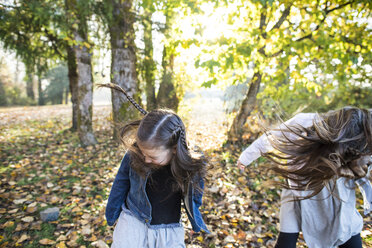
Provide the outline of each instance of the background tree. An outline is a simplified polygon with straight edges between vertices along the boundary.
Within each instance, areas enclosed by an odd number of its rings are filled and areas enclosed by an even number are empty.
[[[180,57],[177,48],[182,42],[179,36],[180,31],[175,24],[182,21],[177,14],[184,13],[192,13],[197,11],[197,8],[193,5],[193,1],[166,1],[144,0],[139,2],[140,24],[143,30],[143,51],[139,50],[138,56],[141,66],[139,71],[143,82],[146,95],[147,108],[162,107],[173,109],[177,111],[179,103],[182,98],[183,92],[182,88],[185,84],[181,84],[177,78],[177,73],[175,70],[175,59]],[[161,40],[163,41],[159,44],[158,42],[153,46],[154,40]],[[156,56],[154,50],[161,51]]]
[[[33,73],[26,69],[26,79],[25,77],[26,85],[26,91],[27,97],[28,97],[33,100],[35,99],[34,86],[34,80]]]
[[[4,86],[2,81],[0,77],[0,106],[7,106],[8,103],[6,95]]]
[[[159,106],[168,108],[173,109],[177,111],[179,103],[179,99],[177,95],[176,87],[174,77],[174,70],[175,48],[175,42],[173,41],[171,36],[172,24],[175,20],[174,19],[174,6],[172,2],[168,2],[165,7],[164,11],[165,19],[165,25],[162,30],[165,38],[164,43],[162,61],[162,74],[161,81],[157,98],[158,104]]]
[[[30,79],[32,74],[38,76],[38,101],[39,105],[44,105],[43,91],[41,85],[41,78],[46,71],[51,61],[55,59],[57,55],[56,51],[48,45],[48,40],[45,36],[45,32],[44,27],[50,26],[50,17],[52,14],[50,10],[44,10],[40,1],[21,1],[11,5],[1,4],[0,13],[2,20],[0,24],[0,40],[3,42],[4,48],[15,51],[17,56],[25,65],[27,73]],[[29,95],[32,99],[31,86],[27,87]]]
[[[138,99],[138,90],[136,64],[136,47],[134,42],[135,36],[134,28],[135,14],[133,10],[133,4],[132,0],[125,1],[111,0],[98,5],[98,8],[100,15],[104,21],[110,35],[111,59],[111,83],[116,84],[120,86],[136,99]],[[135,119],[138,115],[137,110],[132,106],[128,100],[119,93],[114,90],[111,90],[112,107],[114,127],[113,139],[118,139],[118,128],[120,123]]]
[[[241,129],[250,113],[257,108],[257,100],[260,100],[260,109],[270,116],[273,105],[279,105],[287,114],[302,110],[311,111],[320,110],[322,106],[328,106],[334,99],[335,93],[351,85],[356,85],[360,88],[365,88],[364,82],[370,82],[370,76],[367,72],[367,66],[371,59],[371,45],[367,41],[371,39],[371,33],[368,27],[368,19],[370,15],[370,4],[362,1],[340,1],[336,3],[329,1],[233,1],[224,6],[235,10],[240,9],[223,17],[230,30],[219,37],[218,42],[213,46],[208,47],[204,52],[212,54],[211,59],[197,61],[196,65],[208,68],[212,79],[203,85],[207,86],[225,79],[230,84],[244,82],[248,79],[249,85],[246,95],[228,133],[230,141],[239,138]]]
[[[68,70],[66,66],[64,65],[60,65],[50,70],[46,73],[46,79],[48,79],[49,83],[46,88],[45,91],[46,99],[44,99],[48,102],[50,102],[53,104],[62,104],[63,102],[64,97],[67,92],[67,94],[70,92],[65,90],[68,89],[69,85],[68,76]]]
[[[77,80],[77,93],[78,113],[77,115],[78,131],[80,141],[83,146],[93,145],[97,143],[95,136],[94,136],[92,124],[93,110],[92,102],[93,98],[93,87],[92,64],[91,59],[92,53],[91,49],[92,45],[89,41],[88,36],[89,29],[88,28],[88,19],[92,14],[92,4],[90,1],[74,0],[66,0],[66,9],[69,14],[68,16],[74,20],[72,27],[73,40],[76,45],[74,46],[74,50],[76,58]]]
[[[153,35],[152,35],[154,27],[153,26],[153,14],[155,11],[155,6],[158,5],[158,1],[149,0],[145,0],[139,3],[142,8],[142,14],[140,18],[143,29],[143,37],[144,45],[143,58],[141,62],[141,69],[140,71],[145,82],[146,104],[147,110],[152,110],[157,108],[157,102],[155,92],[155,83],[156,65],[154,57],[153,46]]]

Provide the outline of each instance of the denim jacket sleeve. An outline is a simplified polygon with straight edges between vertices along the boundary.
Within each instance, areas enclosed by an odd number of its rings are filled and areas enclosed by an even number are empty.
[[[112,226],[118,218],[120,214],[122,205],[127,197],[129,190],[130,185],[129,176],[130,160],[129,155],[127,152],[122,160],[122,161],[119,169],[111,189],[107,204],[105,213],[107,222],[109,226]]]
[[[194,189],[194,197],[193,195],[194,206],[198,208],[202,205],[202,200],[204,189],[204,181],[202,177],[197,176],[195,182],[198,182],[198,185],[199,189]]]
[[[192,225],[194,231],[198,232],[202,230],[207,233],[211,233],[210,232],[207,228],[203,220],[202,215],[199,209],[200,208],[202,204],[202,200],[204,189],[204,181],[202,177],[198,176],[194,179],[194,183],[198,183],[198,187],[193,189],[193,207],[192,205],[193,211],[194,219],[190,221]]]

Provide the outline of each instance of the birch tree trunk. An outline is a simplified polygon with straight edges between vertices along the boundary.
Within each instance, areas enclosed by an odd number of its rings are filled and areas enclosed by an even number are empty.
[[[135,36],[133,25],[134,23],[134,15],[132,12],[132,0],[125,1],[111,0],[112,8],[112,20],[109,26],[112,58],[111,61],[111,82],[118,85],[128,92],[128,94],[132,96],[136,99],[137,87],[136,58],[134,40]],[[118,140],[118,128],[121,123],[127,122],[138,117],[138,112],[125,97],[123,97],[122,93],[112,90],[112,104],[114,127],[113,139]]]
[[[93,110],[92,97],[93,99],[93,81],[91,61],[91,54],[86,46],[80,45],[87,41],[87,32],[81,33],[85,36],[83,36],[78,32],[74,32],[75,39],[79,44],[75,47],[77,66],[77,84],[78,112],[77,117],[78,131],[80,142],[82,146],[87,146],[96,144],[97,142],[93,132],[92,122]]]

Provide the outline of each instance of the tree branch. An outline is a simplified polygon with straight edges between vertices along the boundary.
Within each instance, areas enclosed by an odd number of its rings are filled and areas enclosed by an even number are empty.
[[[342,8],[346,6],[355,2],[356,1],[350,1],[348,2],[347,2],[336,7],[328,10],[326,10],[326,15],[329,13]]]
[[[350,1],[328,10],[326,8],[325,12],[324,17],[312,32],[294,41],[297,42],[301,41],[305,39],[310,39],[312,37],[313,33],[313,32],[317,31],[320,27],[325,21],[328,14],[338,9],[340,9],[350,4],[354,3],[354,1]]]
[[[10,8],[15,9],[19,7],[15,6],[9,5],[1,3],[0,2],[0,6],[4,8]]]
[[[62,54],[59,50],[57,45],[56,44],[56,43],[60,43],[63,41],[59,39],[55,36],[49,33],[47,29],[45,27],[44,32],[48,38],[51,42],[53,47],[53,50],[62,58],[66,60],[67,60],[67,57]]]
[[[290,8],[291,10],[292,3],[287,7],[286,7],[278,21],[273,27],[270,31],[274,30],[275,29],[279,29],[282,24],[290,13]]]

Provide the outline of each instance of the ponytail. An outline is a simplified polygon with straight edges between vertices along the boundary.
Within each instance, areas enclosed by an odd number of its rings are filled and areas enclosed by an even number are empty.
[[[129,102],[133,104],[134,107],[138,110],[144,115],[146,115],[148,112],[141,107],[125,90],[118,85],[110,83],[106,83],[108,84],[98,84],[98,87],[105,87],[113,89],[118,91],[124,94],[129,101]]]

